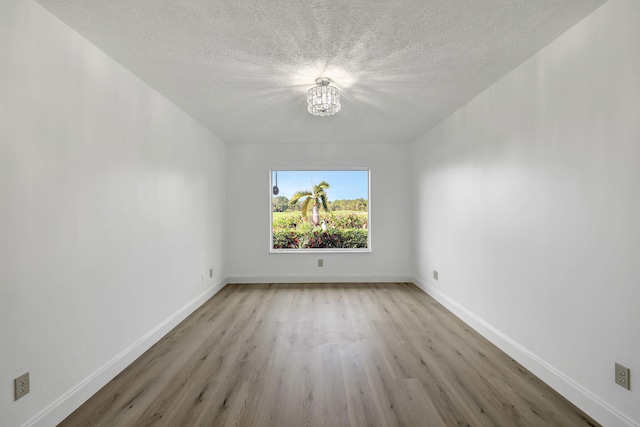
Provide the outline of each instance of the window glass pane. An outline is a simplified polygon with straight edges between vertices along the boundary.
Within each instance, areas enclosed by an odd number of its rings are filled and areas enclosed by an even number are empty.
[[[316,251],[370,251],[370,229],[369,170],[271,170],[271,252]]]

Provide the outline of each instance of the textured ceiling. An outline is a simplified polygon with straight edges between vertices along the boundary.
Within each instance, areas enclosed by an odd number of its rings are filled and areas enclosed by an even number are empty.
[[[602,4],[605,0],[177,0],[38,0],[40,4],[176,104],[228,143],[320,143],[324,142],[363,143],[411,142],[560,35]],[[328,76],[341,91],[342,111],[331,117],[315,117],[306,112],[306,93],[318,76]]]

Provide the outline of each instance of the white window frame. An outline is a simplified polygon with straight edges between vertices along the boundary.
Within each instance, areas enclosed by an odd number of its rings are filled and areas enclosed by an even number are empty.
[[[316,253],[372,253],[372,239],[371,176],[371,169],[364,167],[317,168],[296,168],[284,167],[282,168],[273,168],[269,170],[269,188],[268,186],[270,219],[269,224],[269,252],[275,254],[293,254]],[[352,171],[367,171],[367,198],[367,212],[368,216],[367,221],[367,248],[316,248],[294,249],[273,249],[273,194],[272,190],[274,185],[273,177],[275,171],[279,172],[298,171],[341,171],[345,172]]]

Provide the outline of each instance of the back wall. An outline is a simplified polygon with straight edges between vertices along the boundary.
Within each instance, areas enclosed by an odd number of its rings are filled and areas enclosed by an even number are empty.
[[[229,144],[227,148],[227,262],[228,282],[282,282],[410,280],[410,228],[411,206],[409,144],[342,144],[338,145],[264,144]],[[330,169],[339,168],[370,168],[371,192],[371,223],[372,253],[333,253],[275,254],[269,253],[270,187],[269,183],[270,169]],[[324,258],[324,268],[317,267],[317,258]]]

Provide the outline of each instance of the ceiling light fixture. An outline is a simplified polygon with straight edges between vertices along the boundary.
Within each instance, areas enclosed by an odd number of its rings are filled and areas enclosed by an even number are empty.
[[[310,89],[307,94],[308,112],[316,116],[325,116],[332,115],[338,112],[341,108],[339,90],[335,87],[330,85],[330,79],[325,77],[316,78],[316,86]]]

